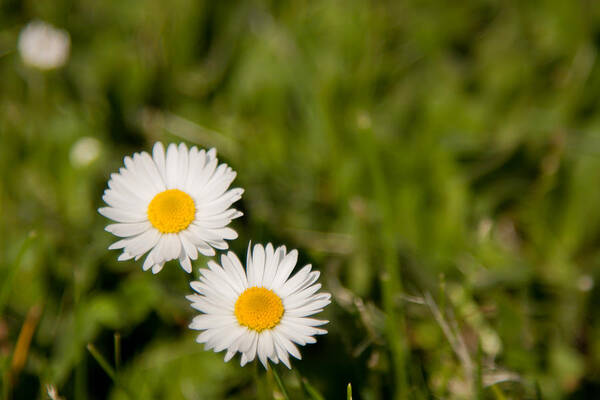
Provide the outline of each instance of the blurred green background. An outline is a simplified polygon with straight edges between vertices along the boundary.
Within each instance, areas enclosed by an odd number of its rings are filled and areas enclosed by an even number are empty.
[[[0,367],[3,399],[45,399],[49,383],[66,399],[240,399],[281,397],[270,373],[239,365],[239,356],[228,362],[194,342],[195,334],[186,327],[194,314],[184,296],[205,259],[196,260],[192,276],[171,261],[158,276],[142,272],[140,262],[117,262],[118,252],[106,248],[116,239],[102,229],[109,222],[97,213],[109,174],[119,168],[125,155],[150,148],[156,140],[217,148],[219,156],[239,173],[234,184],[247,190],[236,206],[246,214],[231,225],[241,236],[230,245],[243,259],[248,240],[300,249],[300,261],[321,269],[324,286],[335,300],[321,316],[330,320],[329,334],[301,350],[304,360],[293,362],[293,370],[279,369],[293,399],[308,398],[307,387],[330,399],[346,398],[346,384],[351,381],[355,399],[583,399],[600,398],[600,253],[600,63],[600,5],[593,1],[426,1],[183,1],[64,0],[44,1],[0,0]],[[72,48],[66,66],[45,72],[25,65],[16,48],[20,30],[37,18],[69,32]],[[121,333],[121,364],[115,384],[86,349],[89,342],[113,365],[113,334]]]

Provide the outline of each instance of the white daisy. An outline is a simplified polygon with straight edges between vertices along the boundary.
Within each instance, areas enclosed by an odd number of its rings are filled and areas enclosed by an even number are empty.
[[[24,63],[32,67],[44,70],[54,69],[63,66],[67,61],[70,50],[70,35],[64,30],[58,29],[48,23],[40,21],[32,21],[22,30],[19,36],[18,45],[19,52]]]
[[[330,303],[330,293],[317,293],[322,284],[315,283],[320,275],[318,271],[311,271],[311,265],[306,265],[290,278],[297,261],[298,253],[295,249],[286,254],[285,245],[274,249],[271,242],[264,247],[257,243],[252,251],[248,246],[246,273],[236,255],[231,251],[221,256],[221,266],[211,260],[208,264],[209,269],[201,269],[200,281],[191,282],[191,286],[198,294],[188,295],[192,307],[204,313],[195,317],[189,328],[204,331],[197,336],[197,343],[204,343],[207,350],[212,349],[216,352],[226,350],[225,361],[229,361],[237,352],[241,353],[242,366],[258,357],[266,369],[269,358],[275,363],[281,361],[290,369],[289,354],[300,360],[301,356],[294,343],[301,345],[317,342],[313,335],[324,334],[328,331],[316,327],[329,322],[307,317],[320,312]]]
[[[225,164],[217,164],[216,149],[200,150],[195,146],[188,150],[185,144],[169,144],[166,154],[161,142],[154,145],[152,158],[147,152],[136,153],[131,157],[124,157],[125,167],[112,174],[102,199],[110,206],[99,209],[100,214],[117,222],[106,227],[107,231],[124,238],[111,245],[108,249],[124,249],[118,260],[138,259],[149,251],[142,268],[158,274],[167,260],[178,259],[183,269],[189,273],[192,269],[190,259],[195,260],[199,253],[208,256],[215,256],[214,248],[223,250],[228,248],[227,240],[237,239],[237,234],[233,229],[226,227],[232,219],[242,216],[241,212],[229,207],[240,198],[243,192],[242,188],[227,190],[237,173]]]

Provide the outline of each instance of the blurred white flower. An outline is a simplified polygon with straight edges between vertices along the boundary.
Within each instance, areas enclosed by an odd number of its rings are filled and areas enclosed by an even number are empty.
[[[190,284],[197,294],[187,296],[193,307],[203,313],[193,319],[189,328],[204,331],[197,336],[197,343],[204,343],[207,350],[212,348],[216,352],[226,350],[225,361],[229,361],[237,352],[241,353],[241,366],[257,358],[267,368],[269,358],[274,363],[282,362],[290,369],[289,354],[300,360],[301,355],[294,343],[301,345],[316,342],[315,335],[326,334],[326,330],[317,327],[329,322],[308,317],[322,311],[330,302],[331,294],[318,292],[322,285],[317,282],[320,272],[311,270],[311,265],[307,265],[290,277],[299,257],[296,249],[287,253],[285,245],[275,249],[270,242],[264,247],[259,244],[248,248],[245,271],[237,256],[231,251],[221,257],[221,266],[210,260],[207,269],[201,269],[201,279]]]
[[[95,138],[91,137],[82,137],[74,143],[71,149],[70,154],[70,160],[73,166],[78,167],[84,167],[90,164],[98,158],[100,154],[101,146],[100,141]]]
[[[594,286],[594,279],[592,276],[585,274],[587,275],[584,275],[580,276],[577,282],[578,289],[583,292],[587,292],[591,290]]]
[[[23,62],[27,65],[44,70],[48,70],[60,67],[64,65],[68,59],[70,48],[70,36],[65,30],[59,29],[45,22],[36,20],[29,23],[20,33],[18,43],[18,48]]]
[[[190,274],[192,270],[191,260],[195,260],[199,253],[208,256],[215,256],[215,249],[228,249],[227,240],[237,239],[236,231],[226,226],[234,219],[241,216],[242,212],[229,207],[240,198],[243,192],[241,188],[228,189],[237,174],[226,164],[218,164],[215,149],[200,150],[195,146],[189,149],[185,144],[170,144],[166,152],[160,141],[154,145],[152,157],[145,151],[124,159],[125,167],[112,174],[102,198],[109,206],[98,209],[99,213],[117,222],[107,226],[106,230],[123,239],[112,244],[108,249],[123,249],[123,253],[118,257],[119,261],[135,258],[137,260],[149,251],[142,268],[157,274],[168,260],[178,259],[182,268]]]
[[[63,400],[63,398],[59,396],[58,392],[55,386],[50,384],[47,384],[46,386],[48,397],[52,400]]]

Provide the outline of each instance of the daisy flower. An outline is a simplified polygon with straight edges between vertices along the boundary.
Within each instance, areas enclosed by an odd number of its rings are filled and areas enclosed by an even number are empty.
[[[190,260],[195,260],[199,253],[208,256],[215,256],[215,249],[223,250],[228,248],[227,240],[237,239],[237,233],[226,225],[243,213],[229,206],[241,198],[243,191],[240,187],[227,190],[237,173],[225,164],[218,164],[216,149],[200,150],[195,146],[188,150],[185,144],[169,144],[166,154],[161,142],[154,144],[152,157],[146,152],[136,153],[131,157],[124,157],[124,167],[112,174],[102,198],[109,206],[98,209],[99,213],[117,223],[106,226],[106,230],[123,239],[112,244],[108,249],[124,249],[118,260],[138,259],[148,252],[142,268],[158,274],[166,261],[178,259],[182,268],[189,273],[192,269]]]
[[[24,63],[29,66],[43,70],[48,70],[58,68],[64,65],[68,60],[70,49],[70,36],[65,30],[59,29],[46,22],[36,20],[31,22],[21,31],[18,41],[18,49]]]
[[[249,244],[245,272],[238,257],[231,251],[221,256],[221,266],[211,260],[208,264],[209,269],[201,269],[200,281],[191,282],[191,287],[199,294],[187,295],[192,307],[204,313],[195,317],[189,328],[204,331],[197,336],[197,343],[205,343],[205,348],[217,352],[226,350],[225,361],[229,361],[237,352],[241,353],[242,366],[258,357],[266,369],[269,359],[276,363],[281,362],[290,368],[289,355],[301,360],[300,354],[295,344],[303,345],[317,342],[313,335],[326,334],[326,330],[316,327],[329,322],[308,317],[322,311],[330,302],[331,294],[318,292],[322,285],[317,282],[320,272],[311,270],[311,265],[306,265],[290,278],[290,274],[296,265],[298,254],[297,249],[286,253],[286,246],[274,249],[270,242],[266,247],[256,243],[252,252]]]

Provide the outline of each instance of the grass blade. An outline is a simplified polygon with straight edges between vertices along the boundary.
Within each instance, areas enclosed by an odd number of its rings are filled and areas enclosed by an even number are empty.
[[[496,399],[497,400],[506,400],[506,398],[501,390],[498,386],[497,384],[491,387],[493,393]]]
[[[106,359],[100,353],[92,343],[88,343],[87,348],[90,353],[98,363],[100,366],[115,383],[116,377],[115,371],[110,365]]]
[[[536,400],[541,400],[543,399],[542,395],[541,388],[538,381],[536,380],[535,384],[535,388]]]
[[[37,236],[35,231],[31,231],[27,236],[24,241],[20,248],[15,260],[9,268],[6,274],[3,278],[2,285],[0,289],[0,315],[3,315],[4,309],[8,300],[11,291],[12,285],[23,258],[26,252],[36,237]]]
[[[294,369],[295,372],[305,395],[306,396],[313,400],[325,400],[324,396],[305,378],[301,375],[298,369]]]

